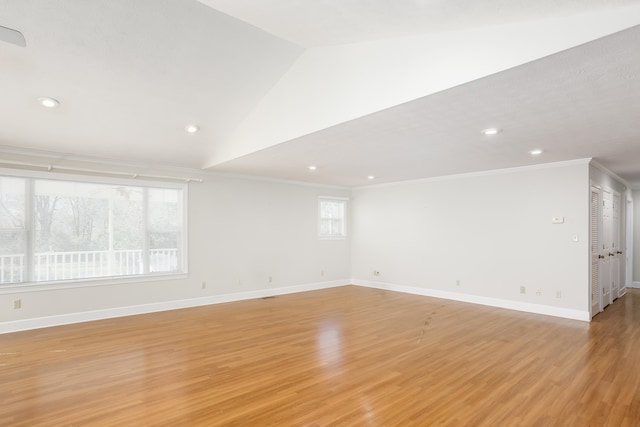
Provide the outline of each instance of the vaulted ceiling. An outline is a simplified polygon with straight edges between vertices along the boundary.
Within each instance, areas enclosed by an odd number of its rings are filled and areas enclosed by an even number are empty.
[[[153,163],[343,186],[362,185],[592,157],[633,184],[640,185],[640,27],[640,1],[572,0],[559,1],[467,0],[278,0],[259,2],[248,0],[58,0],[0,0],[0,26],[16,29],[26,37],[26,48],[0,41],[0,147],[0,156],[33,150],[120,161]],[[61,101],[57,109],[44,109],[35,100],[46,95]],[[502,130],[495,136],[484,136],[480,131],[491,126]],[[186,124],[197,124],[201,130],[193,135],[184,131]],[[543,149],[542,155],[531,157],[531,149]]]

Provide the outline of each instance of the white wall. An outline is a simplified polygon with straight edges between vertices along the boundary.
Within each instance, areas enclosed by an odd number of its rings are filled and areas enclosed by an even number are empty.
[[[319,195],[349,196],[349,191],[292,184],[226,177],[208,176],[203,184],[195,183],[189,184],[189,273],[187,278],[181,279],[83,287],[74,285],[67,289],[40,291],[26,290],[0,294],[0,332],[58,323],[212,302],[218,296],[246,292],[253,297],[281,292],[285,287],[315,287],[349,283],[350,240],[317,240],[317,199]],[[12,300],[21,299],[22,309],[12,309]],[[123,309],[125,307],[145,305],[159,303],[154,306]],[[28,322],[23,321],[50,316],[58,317]],[[200,286],[204,280],[208,284],[205,290]],[[97,311],[85,315],[75,314]]]
[[[501,172],[354,189],[352,197],[352,277],[360,284],[399,289],[445,297],[584,319],[588,320],[588,270],[588,211],[588,164],[584,161],[515,169]],[[552,224],[552,217],[564,216],[564,224]],[[579,242],[572,242],[573,233],[578,233]],[[381,271],[379,278],[372,275],[373,270]],[[520,294],[520,286],[526,286],[526,294]],[[556,298],[556,291],[561,291],[561,298]],[[541,295],[536,294],[536,289],[542,289]]]
[[[203,184],[189,184],[189,273],[187,278],[94,286],[73,285],[67,289],[0,292],[0,332],[104,317],[195,305],[349,283],[351,278],[356,283],[517,309],[588,320],[588,254],[589,167],[585,160],[515,169],[345,190],[222,176],[206,176]],[[321,195],[351,197],[350,240],[317,240],[317,197]],[[18,298],[22,300],[22,309],[11,309],[12,301]],[[551,224],[551,218],[564,216],[564,224]],[[520,294],[520,286],[526,286],[527,294]],[[380,271],[380,276],[372,276],[373,269]],[[580,241],[571,241],[576,232]]]

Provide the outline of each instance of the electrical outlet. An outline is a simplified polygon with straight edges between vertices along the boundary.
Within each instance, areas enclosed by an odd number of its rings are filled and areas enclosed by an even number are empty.
[[[556,298],[561,298],[562,296],[561,292],[562,291],[558,290],[556,292]]]
[[[272,276],[269,276],[268,278],[268,282],[271,283],[272,283],[273,279],[272,280]]]
[[[542,289],[540,288],[539,287],[536,291],[536,295],[539,296],[541,296],[542,292]]]
[[[377,276],[376,277],[380,276],[380,272],[378,270],[374,270],[373,272],[373,276]]]
[[[324,270],[321,270],[320,275],[323,276],[324,276]]]
[[[458,280],[460,279],[456,280],[456,286],[460,286],[460,280]]]
[[[20,309],[21,307],[21,300],[19,299],[15,299],[17,300],[13,300],[13,309]]]
[[[206,283],[204,280],[201,285],[201,288],[204,289],[206,288]]]
[[[520,286],[520,293],[522,294],[526,294],[526,287],[524,286]]]

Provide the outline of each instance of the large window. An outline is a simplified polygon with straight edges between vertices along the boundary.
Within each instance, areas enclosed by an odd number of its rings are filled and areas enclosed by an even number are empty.
[[[182,185],[147,186],[0,176],[0,284],[39,282],[185,272],[185,266],[183,226],[185,206],[183,200],[185,190]]]
[[[347,199],[330,197],[319,197],[319,239],[342,239],[346,238],[346,211]]]

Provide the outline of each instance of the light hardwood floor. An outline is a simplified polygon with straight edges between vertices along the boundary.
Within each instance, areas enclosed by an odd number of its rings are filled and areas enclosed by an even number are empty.
[[[0,426],[128,425],[207,426],[434,426],[640,426],[640,292],[632,290],[590,323],[580,322],[425,297],[350,286],[332,289],[79,324],[10,334],[0,335]]]

